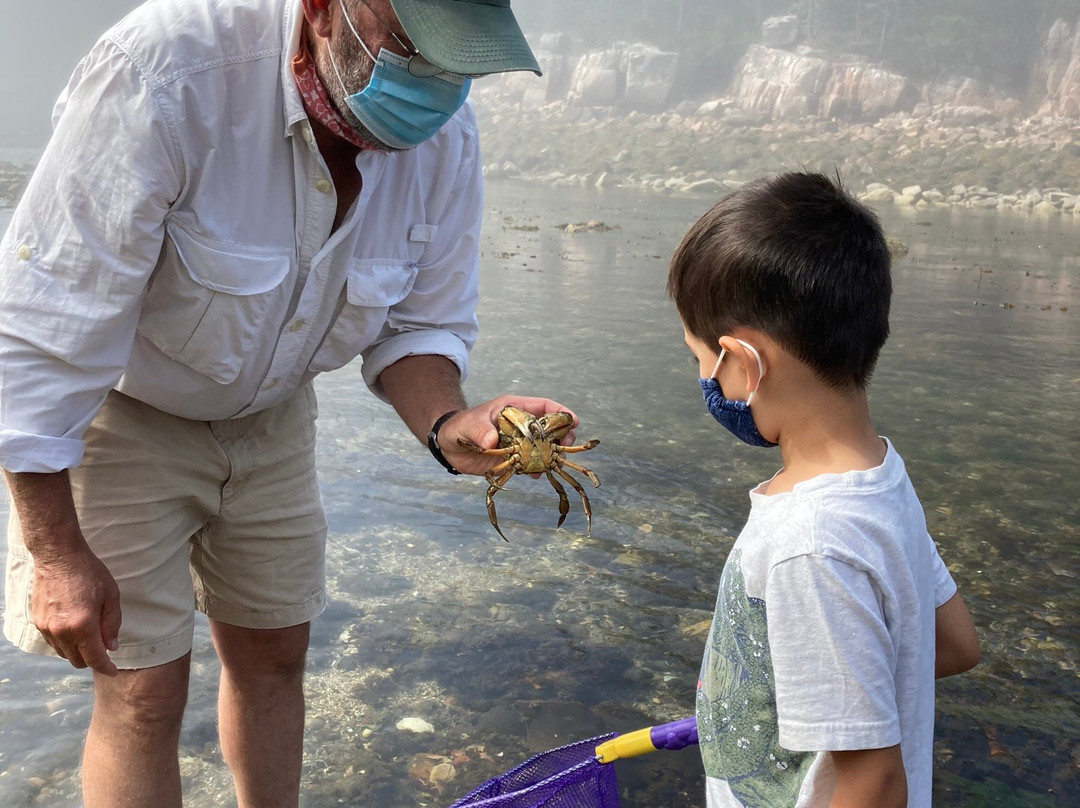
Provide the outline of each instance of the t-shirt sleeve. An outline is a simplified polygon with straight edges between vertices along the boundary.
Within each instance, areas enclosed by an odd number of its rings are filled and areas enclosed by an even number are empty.
[[[945,564],[933,543],[932,539],[928,539],[932,546],[933,558],[932,562],[935,579],[935,608],[940,607],[956,594],[957,586]]]
[[[868,573],[826,555],[808,554],[787,559],[771,568],[766,587],[768,634],[774,674],[780,744],[791,751],[811,751],[884,748],[901,742],[894,678],[895,654],[881,605],[880,593]]]

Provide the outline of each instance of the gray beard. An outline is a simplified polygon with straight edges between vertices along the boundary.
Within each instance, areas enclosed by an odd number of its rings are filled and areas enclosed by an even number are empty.
[[[374,68],[374,63],[353,38],[342,35],[332,45],[335,52],[334,58],[338,69],[336,73],[327,50],[316,50],[313,43],[309,41],[309,52],[315,54],[315,64],[318,75],[331,102],[338,113],[364,143],[375,149],[389,152],[402,150],[390,146],[378,139],[352,112],[345,100],[347,96],[367,86]],[[355,88],[352,92],[345,91],[348,87]]]

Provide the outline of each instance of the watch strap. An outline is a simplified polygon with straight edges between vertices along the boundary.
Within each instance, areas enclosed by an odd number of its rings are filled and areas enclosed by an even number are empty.
[[[428,433],[427,438],[427,445],[430,452],[437,462],[439,462],[450,474],[457,475],[461,474],[444,456],[438,442],[437,438],[439,430],[445,422],[461,411],[457,410],[452,410],[439,417],[434,423]]]

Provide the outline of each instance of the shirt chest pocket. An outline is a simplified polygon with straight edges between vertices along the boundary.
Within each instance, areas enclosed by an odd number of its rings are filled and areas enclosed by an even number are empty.
[[[138,326],[138,331],[165,354],[219,383],[226,384],[235,380],[262,327],[267,323],[279,323],[287,303],[286,281],[291,270],[291,257],[285,253],[248,252],[231,245],[211,243],[175,226],[169,226],[160,259],[146,295]]]
[[[419,269],[414,261],[387,259],[358,259],[350,266],[337,317],[309,364],[311,371],[323,372],[342,367],[377,340],[385,325],[390,307],[404,299],[412,289]]]

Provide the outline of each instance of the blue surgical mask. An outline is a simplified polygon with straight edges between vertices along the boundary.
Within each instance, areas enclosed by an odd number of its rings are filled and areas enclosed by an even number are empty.
[[[746,401],[731,400],[724,397],[718,381],[715,377],[727,350],[722,348],[716,364],[709,378],[699,379],[705,402],[709,411],[716,420],[735,436],[749,445],[761,447],[774,447],[778,445],[764,438],[757,428],[750,411],[750,404],[754,396],[752,391]],[[761,359],[756,349],[742,340],[736,340],[745,348],[752,353],[758,363],[759,375],[759,383],[764,374]]]
[[[433,136],[463,105],[470,91],[471,79],[450,72],[428,77],[418,77],[411,74],[408,68],[409,59],[381,47],[377,58],[372,54],[355,29],[342,3],[344,17],[356,39],[375,65],[368,85],[359,92],[349,95],[330,49],[330,58],[339,82],[346,95],[345,102],[356,117],[375,137],[391,148],[408,149],[416,146]]]

